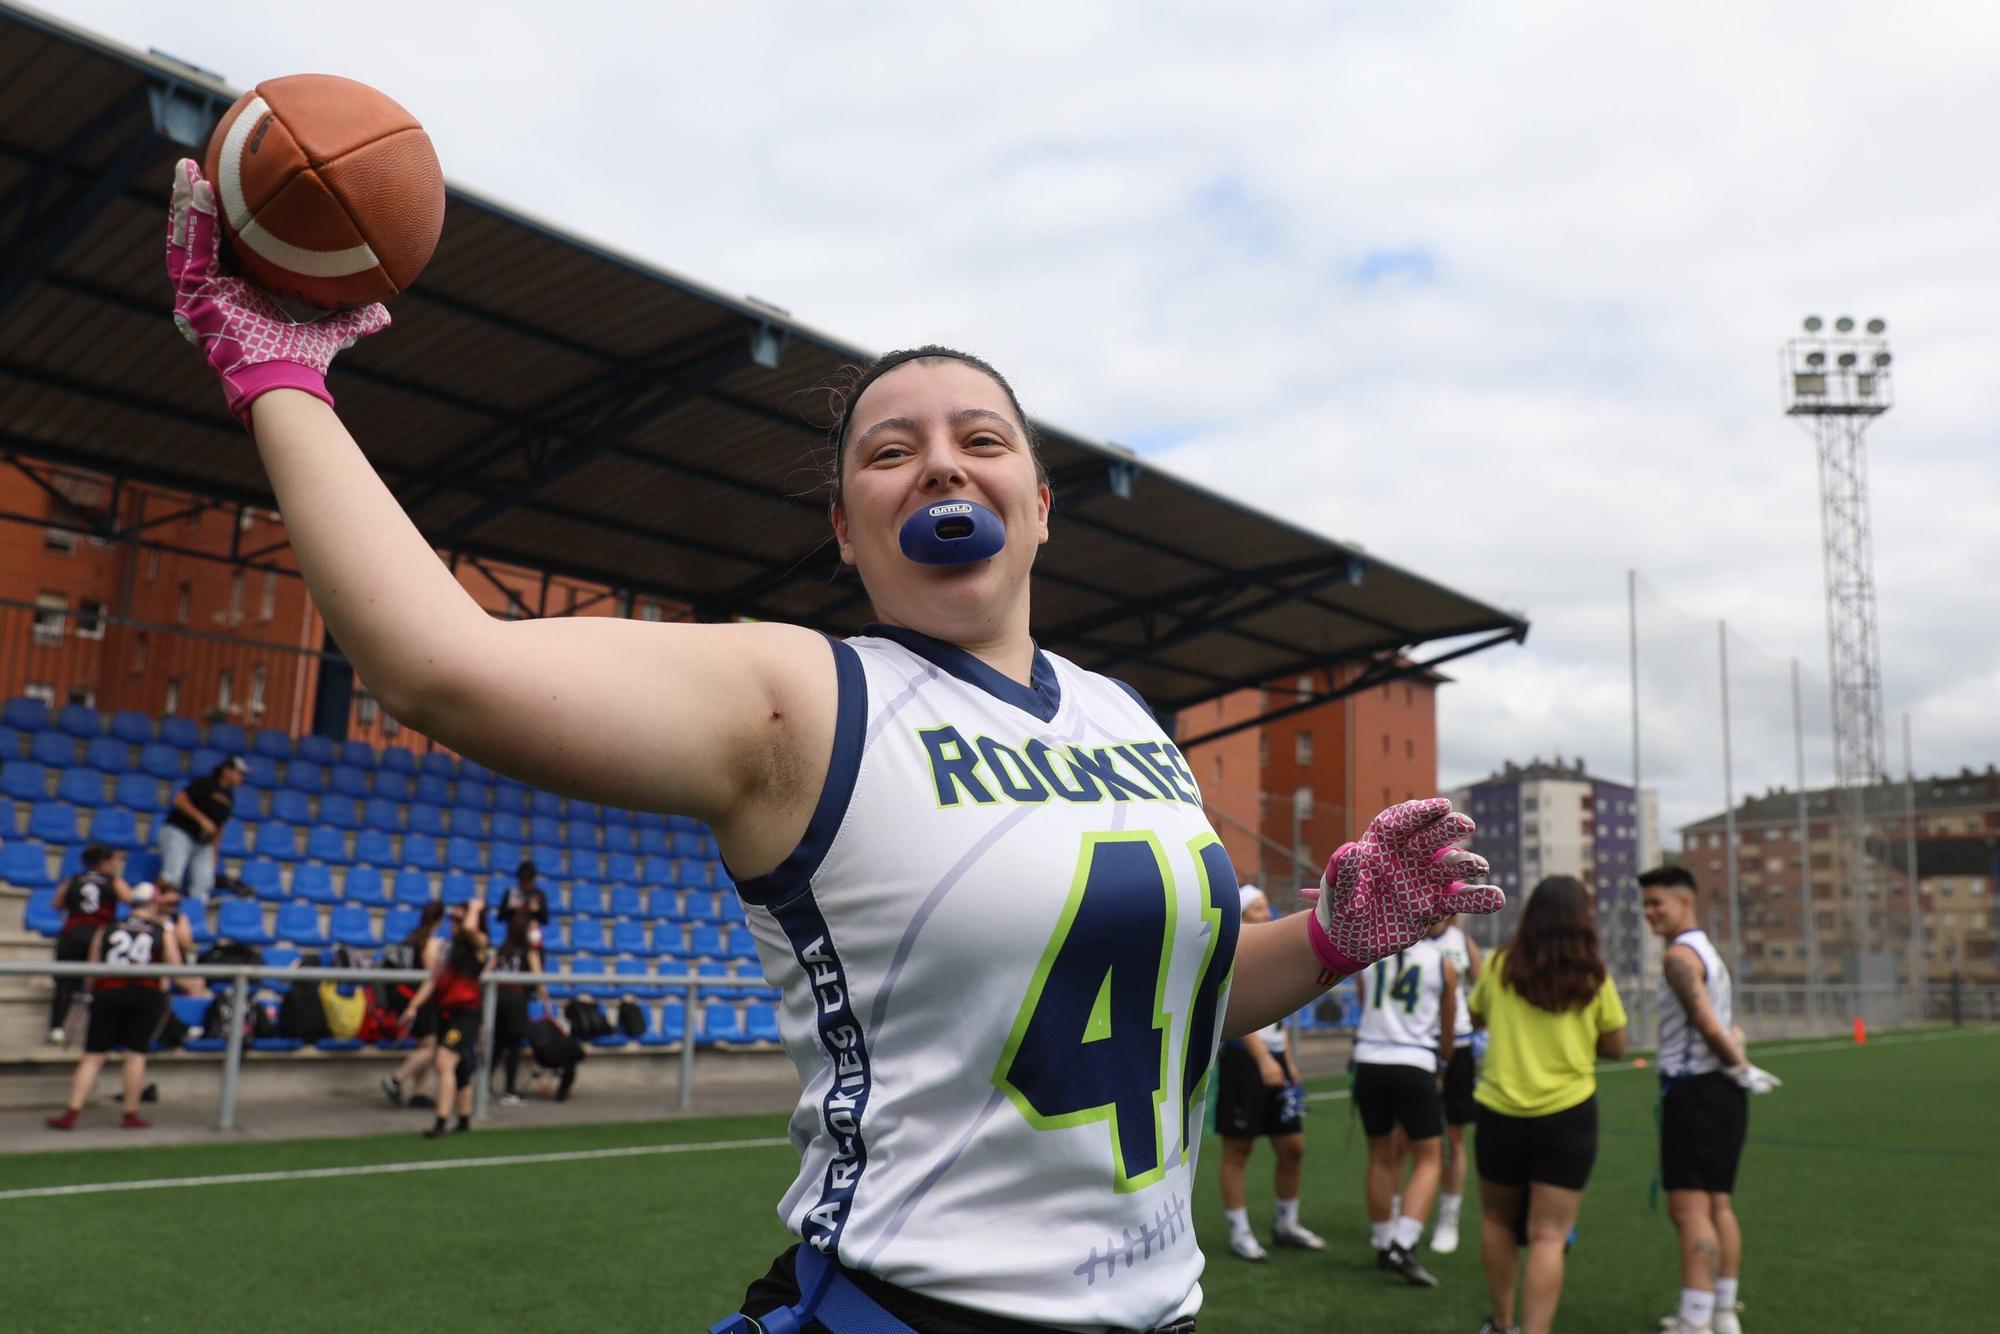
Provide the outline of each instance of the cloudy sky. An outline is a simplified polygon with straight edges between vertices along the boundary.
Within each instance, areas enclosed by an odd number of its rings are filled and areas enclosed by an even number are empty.
[[[2000,113],[2000,8],[1961,3],[1353,4],[663,5],[349,2],[334,25],[305,5],[43,0],[55,13],[131,45],[164,49],[245,86],[278,73],[330,70],[383,86],[426,122],[451,179],[730,292],[756,294],[865,347],[940,340],[977,349],[1009,371],[1030,410],[1533,618],[1531,642],[1458,663],[1441,703],[1442,780],[1449,785],[1533,754],[1583,755],[1611,777],[1630,772],[1624,571],[1641,571],[1648,780],[1663,787],[1668,825],[1721,806],[1714,621],[1727,617],[1736,641],[1739,790],[1791,780],[1787,659],[1826,675],[1816,474],[1809,440],[1780,414],[1776,350],[1806,312],[1889,318],[1899,404],[1871,433],[1875,541],[1892,758],[1898,715],[1911,712],[1920,769],[2000,760],[2000,455],[1991,425],[2000,352],[1999,184],[1989,142]],[[1829,770],[1823,691],[1808,706],[1809,772]]]

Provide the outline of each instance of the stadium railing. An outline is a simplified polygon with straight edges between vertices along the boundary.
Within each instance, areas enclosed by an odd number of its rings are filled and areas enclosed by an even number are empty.
[[[765,987],[762,977],[729,978],[688,974],[591,974],[508,972],[485,974],[480,980],[482,996],[481,1070],[491,1070],[498,988],[504,986],[560,985],[572,988],[601,986],[612,996],[630,990],[636,981],[648,988],[684,993],[684,1032],[678,1050],[678,1109],[684,1112],[692,1107],[700,992]],[[429,974],[416,970],[220,964],[148,965],[142,970],[120,965],[29,961],[0,961],[0,976],[97,978],[111,976],[129,977],[139,970],[147,977],[220,979],[230,982],[232,1014],[246,1014],[253,979],[293,982],[387,983],[421,984]],[[244,1051],[242,1025],[235,1023],[226,1037],[217,1124],[219,1130],[233,1130]],[[487,1079],[474,1080],[474,1116],[486,1115],[489,1093]]]

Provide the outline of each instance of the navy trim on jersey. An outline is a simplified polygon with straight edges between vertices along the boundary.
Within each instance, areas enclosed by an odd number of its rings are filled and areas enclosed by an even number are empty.
[[[1145,714],[1164,730],[1167,730],[1165,724],[1161,723],[1152,708],[1134,686],[1121,678],[1107,676],[1106,679],[1119,688],[1133,700]]]
[[[737,880],[737,893],[747,903],[767,906],[797,896],[808,888],[846,815],[861,762],[867,716],[867,685],[859,654],[847,644],[829,638],[837,673],[837,710],[835,735],[822,791],[801,842],[775,869],[761,876]]]
[[[1033,658],[1030,687],[1009,678],[961,648],[912,630],[873,622],[862,629],[862,635],[889,639],[937,666],[954,677],[1028,713],[1046,724],[1054,720],[1061,703],[1061,687],[1053,665],[1037,647]]]
[[[821,1126],[835,1149],[826,1170],[818,1203],[807,1210],[800,1224],[802,1240],[821,1253],[837,1258],[839,1242],[868,1159],[861,1126],[873,1080],[868,1046],[852,1002],[847,976],[832,941],[830,930],[812,892],[794,896],[770,911],[785,932],[811,990],[819,1038],[832,1078],[820,1107]]]

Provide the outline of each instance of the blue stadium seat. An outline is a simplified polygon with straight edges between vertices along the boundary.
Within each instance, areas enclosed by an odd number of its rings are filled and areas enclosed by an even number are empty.
[[[158,780],[149,774],[129,771],[119,775],[116,781],[114,793],[114,803],[134,810],[151,813],[158,812],[162,807]]]
[[[266,901],[280,901],[287,897],[283,884],[281,865],[271,858],[259,856],[248,860],[243,863],[237,878],[250,889],[258,899]]]
[[[143,847],[128,855],[125,874],[129,882],[134,884],[158,879],[161,864],[158,852],[150,847]]]
[[[450,800],[450,790],[448,782],[442,777],[431,773],[420,773],[416,778],[414,790],[416,801],[441,806],[448,804]]]
[[[571,952],[569,937],[569,923],[560,917],[554,919],[543,930],[543,938],[542,949],[545,956],[563,955]]]
[[[602,917],[606,912],[606,905],[601,886],[593,881],[578,881],[571,884],[568,903],[568,912]]]
[[[643,883],[643,874],[639,861],[633,854],[625,852],[613,852],[604,856],[606,878],[619,885],[629,887]]]
[[[400,831],[403,826],[402,818],[394,802],[381,796],[368,798],[364,808],[362,822],[365,828],[391,832]]]
[[[666,857],[671,855],[666,830],[657,827],[642,825],[638,827],[638,850],[643,854]]]
[[[370,828],[359,831],[356,835],[353,858],[356,863],[365,863],[378,867],[390,867],[398,864],[389,835],[384,829]]]
[[[194,749],[188,763],[189,776],[201,776],[209,774],[228,757],[226,752],[204,745]]]
[[[206,907],[186,901],[183,908],[190,927],[190,933],[198,951],[215,941],[217,937]]]
[[[646,915],[651,918],[673,920],[678,919],[680,911],[680,897],[677,891],[665,886],[657,886],[647,890],[646,905]]]
[[[0,713],[0,722],[24,732],[40,731],[50,726],[50,715],[48,706],[42,700],[25,697],[17,697],[8,699]]]
[[[744,1006],[744,1029],[749,1041],[776,1044],[782,1040],[778,1025],[776,1007],[770,1003],[752,1002]]]
[[[79,842],[81,837],[75,807],[68,802],[59,800],[49,801],[36,802],[31,809],[26,832],[28,836],[49,843],[65,844]]]
[[[257,855],[286,861],[297,860],[301,856],[296,831],[287,821],[272,819],[258,825],[253,846]]]
[[[559,818],[564,812],[564,801],[554,793],[538,788],[530,790],[530,811],[532,815]]]
[[[292,736],[280,730],[267,728],[259,731],[251,745],[251,753],[278,761],[288,760],[294,755],[296,748]],[[216,730],[211,728],[211,745],[223,745],[216,738]]]
[[[240,819],[233,819],[223,825],[218,847],[221,856],[227,858],[247,857],[251,854],[252,826]]]
[[[566,822],[564,829],[564,840],[570,847],[594,849],[598,848],[600,841],[601,827],[594,822],[573,817]]]
[[[725,924],[746,922],[747,918],[740,900],[731,890],[714,895],[716,906],[716,917],[719,922]]]
[[[636,921],[620,921],[613,925],[611,943],[614,951],[621,954],[649,956],[654,953],[643,925]]]
[[[328,795],[320,798],[318,805],[319,818],[321,822],[334,828],[346,831],[354,831],[362,827],[354,798],[344,795]]]
[[[312,823],[311,803],[305,794],[294,790],[281,789],[273,794],[270,813],[273,818],[303,825]]]
[[[104,804],[106,783],[104,774],[94,769],[82,767],[72,767],[62,771],[58,778],[57,798],[82,807],[93,807]]]
[[[141,846],[134,814],[127,808],[116,806],[101,806],[93,811],[88,837],[89,842],[102,844],[130,852]]]
[[[68,704],[58,711],[55,721],[57,729],[74,737],[87,740],[103,733],[103,719],[96,709],[80,704]]]
[[[638,857],[638,867],[639,883],[650,885],[670,886],[678,883],[678,874],[675,860],[670,857],[654,855]]]
[[[735,977],[731,967],[725,960],[707,959],[696,963],[694,970],[699,977],[706,979],[727,979]],[[736,993],[733,988],[728,992],[733,998]]]
[[[415,832],[435,837],[444,837],[447,831],[443,808],[435,804],[417,803],[409,807],[408,827]]]
[[[329,825],[313,825],[308,832],[305,851],[306,858],[341,866],[347,865],[350,859],[345,838],[341,831]]]
[[[232,899],[223,902],[218,912],[215,932],[220,939],[258,946],[269,946],[275,943],[275,937],[265,926],[262,908],[259,903],[250,900]]]
[[[397,871],[394,882],[394,899],[396,903],[420,908],[435,897],[431,878],[422,871],[407,868]]]
[[[185,775],[184,763],[186,758],[184,752],[164,743],[151,743],[142,747],[140,767],[143,772],[156,778],[180,782]]]
[[[468,902],[476,896],[475,883],[471,875],[459,870],[450,870],[445,873],[442,879],[441,901],[448,907]]]
[[[53,895],[49,893],[36,893],[31,895],[24,917],[24,925],[28,930],[53,939],[60,935],[64,916],[53,906]],[[0,879],[6,879],[4,867],[0,867]]]
[[[419,768],[419,773],[433,775],[449,780],[455,776],[456,765],[452,756],[442,751],[432,750],[422,757]]]
[[[17,887],[31,889],[51,886],[56,882],[48,871],[44,849],[39,843],[25,839],[12,839],[0,846],[0,879]]]
[[[615,825],[623,827],[633,827],[635,823],[634,812],[622,807],[608,807],[600,807],[603,822],[607,827]]]
[[[734,925],[729,927],[726,940],[729,957],[755,961],[758,957],[754,937],[746,926]]]
[[[341,743],[339,751],[339,763],[365,770],[372,770],[377,766],[378,758],[376,751],[369,743],[359,740],[348,740]]]
[[[360,767],[337,763],[331,770],[329,788],[334,793],[358,800],[367,798],[370,793],[369,774]]]
[[[620,825],[606,824],[603,828],[603,846],[607,852],[632,855],[637,849],[636,830],[629,824]]]
[[[493,790],[489,784],[461,777],[455,787],[453,798],[456,806],[482,812],[492,807]]]
[[[560,876],[567,873],[567,858],[561,849],[550,844],[537,843],[528,851],[528,857],[536,863],[539,872],[543,877]]]
[[[654,922],[651,933],[651,954],[680,958],[687,954],[687,946],[684,929],[679,922],[670,920],[659,920]]]
[[[496,811],[491,818],[491,834],[494,839],[517,843],[528,842],[527,831],[519,815]]]
[[[324,947],[330,943],[316,909],[309,903],[293,902],[279,906],[274,932],[277,937],[296,946],[315,948]]]
[[[714,906],[715,894],[691,889],[683,898],[683,917],[690,921],[702,923],[714,922],[719,919]]]
[[[284,785],[295,790],[316,795],[324,794],[328,789],[325,767],[300,760],[293,760],[285,765],[283,780]]]
[[[480,844],[471,838],[453,837],[448,840],[445,855],[445,863],[448,869],[467,874],[485,870],[483,850]]]
[[[670,1000],[661,1006],[656,1025],[638,1040],[641,1046],[664,1047],[678,1045],[685,1038],[685,1004],[678,1000]]]
[[[376,773],[371,788],[373,795],[379,798],[385,798],[393,802],[407,802],[411,797],[410,775],[386,767]]]
[[[158,730],[158,741],[185,751],[191,751],[200,744],[199,727],[191,717],[167,716],[160,720]]]
[[[332,903],[336,901],[330,866],[318,861],[308,861],[297,866],[292,873],[291,891],[294,898],[317,904]]]
[[[610,947],[604,929],[604,923],[598,918],[578,915],[571,924],[571,947],[576,950],[594,953],[606,953]]]
[[[337,757],[337,747],[335,742],[328,738],[317,735],[307,735],[299,738],[296,747],[297,753],[300,759],[323,766],[335,764]]]
[[[569,852],[567,858],[567,866],[569,874],[594,879],[602,879],[604,875],[602,855],[594,850],[584,849],[574,849]]]
[[[529,825],[529,841],[539,844],[558,845],[563,843],[560,823],[555,817],[547,815],[537,815],[531,818]]]
[[[120,774],[131,768],[131,746],[126,742],[113,736],[100,736],[91,739],[86,745],[85,762],[90,768],[106,774]]]
[[[30,760],[57,770],[76,764],[78,746],[77,739],[65,733],[51,730],[34,734],[31,739],[29,754]]]
[[[619,976],[642,979],[649,978],[651,971],[649,964],[644,959],[623,959],[616,964],[614,970]],[[649,985],[644,980],[628,984],[625,994],[640,1000],[655,999],[664,994],[664,988],[657,985]]]
[[[518,844],[504,840],[496,840],[487,846],[486,866],[496,874],[510,877],[514,875],[524,856],[523,850]]]
[[[26,734],[8,726],[0,725],[0,760],[10,760],[20,758],[25,752],[28,743]]]
[[[745,1032],[735,1004],[731,1002],[710,1000],[702,1007],[700,1042],[705,1045],[734,1045],[746,1043],[749,1039]]]
[[[212,1003],[213,997],[173,993],[170,998],[170,1007],[175,1018],[190,1030],[201,1029],[204,1024],[207,1009]]]
[[[385,916],[383,935],[384,941],[399,941],[405,938],[416,929],[420,921],[420,908],[408,905],[398,905],[390,908]]]
[[[438,842],[433,837],[413,835],[404,836],[402,847],[403,860],[405,864],[428,871],[441,871],[445,868]]]
[[[450,811],[446,829],[451,836],[475,840],[484,840],[486,836],[483,817],[477,811],[455,806]]]
[[[211,724],[208,730],[207,747],[231,754],[240,754],[248,757],[249,747],[244,727],[234,723],[223,722]]]
[[[529,814],[529,796],[526,788],[509,780],[503,779],[495,783],[493,807],[495,811],[519,817]]]
[[[379,870],[373,865],[362,864],[351,867],[346,873],[343,889],[343,897],[346,903],[370,907],[386,907],[390,901]]]
[[[352,949],[372,950],[380,947],[384,941],[375,932],[370,915],[365,908],[350,902],[341,904],[332,910],[328,933],[333,942],[345,945]]]
[[[133,710],[118,710],[110,719],[109,736],[129,745],[142,746],[152,741],[154,737],[154,726],[151,718],[146,714]]]
[[[416,758],[410,750],[400,747],[387,747],[381,752],[379,765],[382,770],[413,776],[417,770]]]
[[[723,958],[727,953],[722,933],[717,926],[706,922],[693,925],[689,934],[689,950],[692,955],[712,959]]]
[[[488,931],[489,942],[492,948],[497,951],[504,947],[508,936],[507,922],[494,914],[489,914]]]

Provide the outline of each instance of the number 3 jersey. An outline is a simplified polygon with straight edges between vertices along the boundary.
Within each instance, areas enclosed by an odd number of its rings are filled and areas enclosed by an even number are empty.
[[[958,648],[900,628],[875,626],[833,648],[839,684],[837,732],[825,788],[801,845],[775,872],[740,884],[766,975],[784,994],[780,1028],[803,1085],[790,1130],[802,1164],[779,1212],[805,1243],[895,1284],[947,1303],[1069,1330],[1146,1329],[1199,1309],[1202,1257],[1194,1239],[1194,1169],[1239,925],[1237,883],[1184,760],[1136,697],[1118,683],[1037,651],[1030,685],[1013,682]]]

